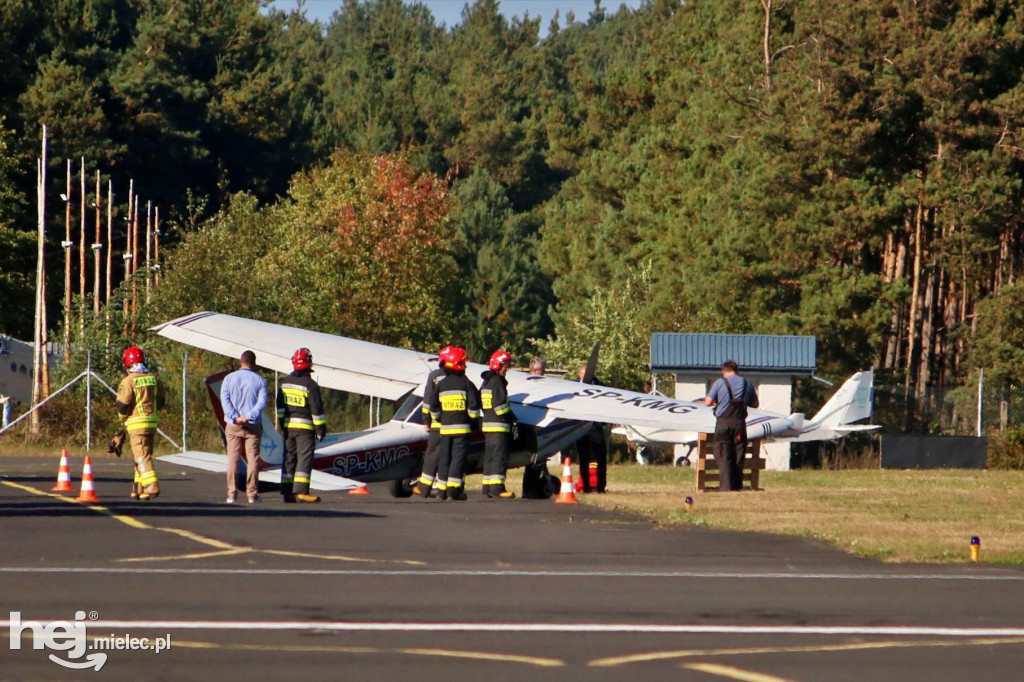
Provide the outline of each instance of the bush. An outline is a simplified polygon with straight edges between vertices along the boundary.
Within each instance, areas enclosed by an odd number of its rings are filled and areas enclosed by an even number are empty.
[[[1024,470],[1024,426],[1016,426],[1008,428],[1004,431],[994,432],[988,435],[987,454],[987,465],[989,469],[1016,470]]]

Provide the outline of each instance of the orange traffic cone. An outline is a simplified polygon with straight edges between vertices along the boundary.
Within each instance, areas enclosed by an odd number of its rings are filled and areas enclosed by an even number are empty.
[[[560,491],[555,503],[562,504],[573,504],[578,503],[574,491],[572,470],[570,458],[566,457],[563,461],[563,472]]]
[[[56,486],[51,489],[52,492],[72,492],[73,488],[71,481],[68,453],[66,449],[62,449]]]
[[[366,486],[362,486],[348,491],[348,495],[369,495],[371,494],[370,490]]]
[[[79,496],[75,499],[80,502],[98,502],[100,499],[96,496],[90,455],[86,455],[83,468],[82,482]]]

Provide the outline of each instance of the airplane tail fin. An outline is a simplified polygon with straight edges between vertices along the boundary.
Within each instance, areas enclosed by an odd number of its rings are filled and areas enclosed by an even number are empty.
[[[261,419],[263,434],[260,446],[260,457],[266,466],[276,466],[281,464],[283,460],[284,444],[280,434],[274,427],[274,423],[265,409]],[[222,441],[226,442],[224,435],[224,413],[220,398],[221,383],[229,371],[225,370],[208,376],[204,381],[206,385],[213,412],[221,432]]]
[[[851,424],[865,419],[871,420],[873,405],[873,369],[856,373],[846,381],[813,418],[811,422],[819,427],[836,428]]]

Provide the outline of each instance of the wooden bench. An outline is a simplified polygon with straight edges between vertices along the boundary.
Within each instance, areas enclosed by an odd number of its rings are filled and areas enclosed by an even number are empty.
[[[714,456],[714,439],[712,434],[700,434],[697,446],[698,457],[696,465],[697,469],[696,488],[697,492],[719,492],[720,479],[717,461]],[[766,466],[766,461],[760,452],[760,440],[748,441],[744,462],[742,479],[744,490],[763,490],[759,486],[759,474]]]

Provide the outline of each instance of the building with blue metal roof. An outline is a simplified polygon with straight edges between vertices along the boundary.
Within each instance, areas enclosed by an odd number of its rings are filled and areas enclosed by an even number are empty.
[[[723,362],[731,359],[738,363],[742,371],[762,373],[778,373],[792,375],[810,375],[816,371],[816,338],[812,336],[786,336],[674,333],[653,333],[650,346],[650,364],[653,373],[705,373],[709,370],[719,370]]]
[[[790,336],[666,333],[654,333],[650,345],[650,366],[653,374],[675,374],[675,397],[683,399],[697,399],[707,394],[713,382],[721,376],[721,366],[727,359],[736,361],[740,369],[740,374],[755,384],[762,409],[784,415],[792,413],[792,386],[795,377],[813,375],[816,370],[816,338],[812,336]],[[788,443],[767,442],[762,447],[768,470],[789,470],[790,448]],[[678,455],[686,454],[677,448]]]

